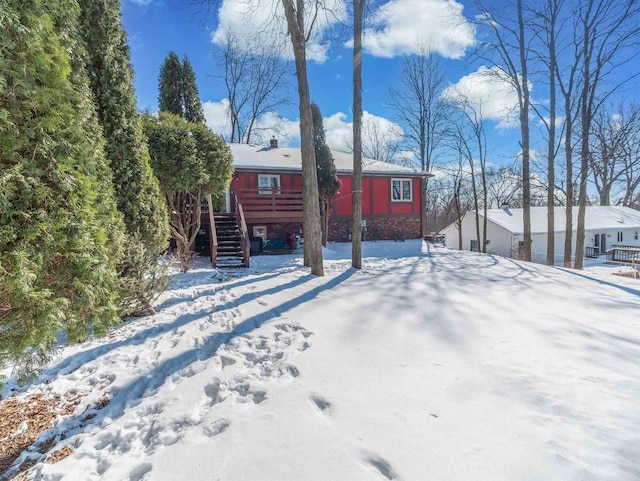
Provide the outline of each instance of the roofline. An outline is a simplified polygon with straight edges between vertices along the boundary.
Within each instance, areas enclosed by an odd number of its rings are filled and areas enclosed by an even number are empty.
[[[487,216],[487,221],[492,223],[502,228],[513,235],[524,235],[524,230],[513,231],[498,220],[493,219],[489,216]],[[599,227],[595,228],[585,228],[585,232],[591,232],[616,230],[611,227]],[[616,227],[616,229],[624,230],[625,228],[638,230],[640,226],[632,224],[621,227]],[[531,232],[531,235],[547,234],[547,230],[537,230]],[[586,206],[589,207],[619,207],[629,209],[629,207],[623,206]],[[558,233],[565,233],[566,229],[553,230],[554,235]],[[476,212],[475,210],[469,210],[465,215],[470,215]],[[478,215],[484,219],[483,211],[478,211]],[[488,210],[498,211],[504,209],[490,209]],[[515,208],[513,209],[523,211],[523,208]],[[571,231],[573,232],[577,231],[577,227]],[[554,206],[557,207],[563,208],[563,206]],[[447,225],[447,228],[454,223]]]
[[[301,166],[300,168],[284,167],[257,165],[235,165],[233,169],[238,170],[256,171],[265,172],[273,171],[282,172],[293,172],[298,173],[302,171]],[[418,171],[383,171],[363,169],[363,174],[371,175],[390,176],[390,175],[397,176],[423,177],[426,178],[434,177],[434,174]],[[342,174],[352,174],[353,170],[341,169],[336,172]]]

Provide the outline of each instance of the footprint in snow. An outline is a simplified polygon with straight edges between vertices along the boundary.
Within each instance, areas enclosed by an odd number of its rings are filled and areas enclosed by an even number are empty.
[[[109,461],[108,460],[101,457],[99,457],[98,460],[96,467],[96,475],[97,473],[100,477],[101,476],[108,470],[111,465]]]
[[[310,399],[314,404],[320,411],[324,412],[330,409],[332,405],[327,399],[319,395],[314,394],[310,396]]]
[[[230,421],[226,419],[219,419],[215,421],[209,426],[203,427],[203,431],[206,436],[210,437],[214,437],[219,435],[223,433],[230,425]]]
[[[210,399],[209,405],[212,406],[220,402],[220,388],[221,390],[220,381],[218,378],[214,378],[213,382],[205,386],[204,390],[206,395]]]
[[[379,473],[389,480],[399,479],[396,473],[393,469],[389,462],[384,459],[380,456],[374,453],[365,453],[363,457],[365,462],[376,469]]]
[[[132,470],[129,476],[128,481],[144,481],[149,479],[148,473],[150,473],[153,467],[151,463],[143,463]]]

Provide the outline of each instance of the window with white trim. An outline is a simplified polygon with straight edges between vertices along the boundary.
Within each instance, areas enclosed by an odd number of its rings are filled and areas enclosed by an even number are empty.
[[[412,183],[411,179],[391,179],[391,200],[394,202],[408,202],[412,201]]]
[[[265,194],[280,193],[280,175],[259,175],[258,180],[259,194]]]
[[[623,242],[623,232],[618,232],[617,235],[617,241],[619,242]]]

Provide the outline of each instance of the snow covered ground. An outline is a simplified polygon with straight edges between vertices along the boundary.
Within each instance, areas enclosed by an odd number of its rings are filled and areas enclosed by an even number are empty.
[[[41,437],[65,433],[50,451],[69,446],[71,454],[57,463],[36,462],[28,474],[37,480],[192,481],[358,481],[391,479],[425,481],[551,481],[592,480],[639,481],[640,467],[640,281],[596,272],[567,270],[466,252],[455,252],[414,241],[364,243],[364,270],[350,269],[350,244],[333,244],[325,253],[326,277],[313,277],[301,265],[300,255],[253,257],[251,269],[219,272],[202,264],[188,274],[175,274],[175,285],[161,298],[157,315],[128,321],[107,338],[64,349],[39,380],[14,396],[18,398],[37,393],[81,399],[75,412]],[[26,451],[18,463],[39,454]]]

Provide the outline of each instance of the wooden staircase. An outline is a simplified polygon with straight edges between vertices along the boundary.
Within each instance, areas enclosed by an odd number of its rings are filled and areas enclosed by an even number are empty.
[[[232,267],[247,267],[243,250],[243,243],[240,224],[235,213],[215,213],[214,217],[215,231],[217,243],[217,248],[215,249],[215,261],[213,258],[214,265],[221,268]]]

